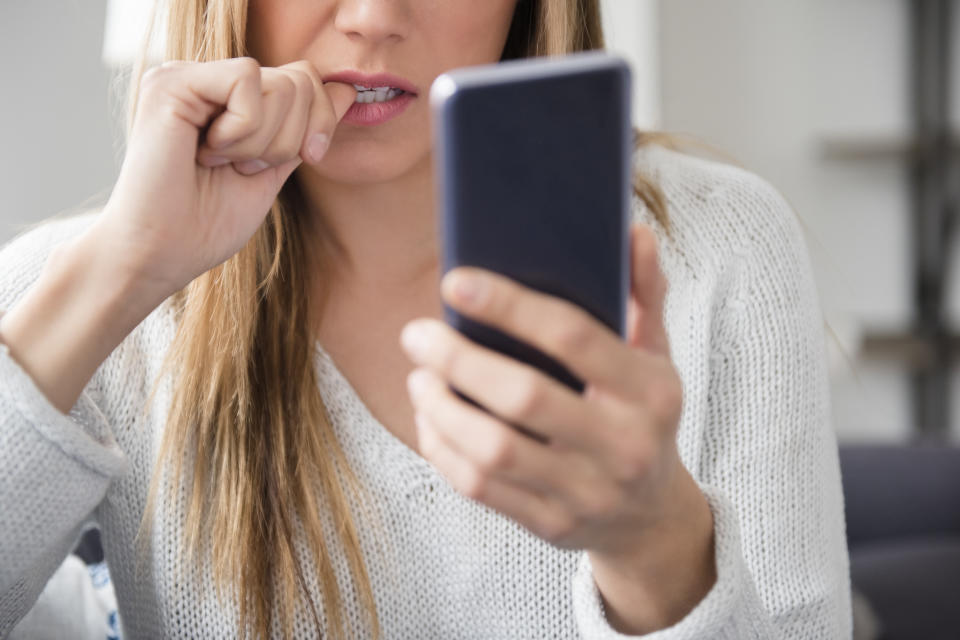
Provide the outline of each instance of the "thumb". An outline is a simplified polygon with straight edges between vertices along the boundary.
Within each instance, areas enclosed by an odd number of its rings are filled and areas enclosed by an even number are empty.
[[[631,303],[628,307],[628,339],[632,346],[644,348],[665,355],[669,355],[669,342],[664,321],[664,310],[668,284],[666,278],[659,265],[657,239],[653,230],[645,225],[633,224],[631,228]]]

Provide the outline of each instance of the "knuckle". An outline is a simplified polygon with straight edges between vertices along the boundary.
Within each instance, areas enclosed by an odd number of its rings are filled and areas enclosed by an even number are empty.
[[[433,459],[437,451],[437,446],[436,439],[432,436],[421,433],[418,437],[418,446],[422,455],[427,459]]]
[[[437,423],[444,424],[457,424],[463,421],[462,408],[452,396],[448,389],[441,385],[438,385],[425,392],[425,402],[428,403]]]
[[[515,437],[504,429],[502,427],[493,438],[486,454],[480,462],[480,466],[483,471],[490,472],[506,469],[512,465],[515,458],[516,446],[516,442]]]
[[[646,477],[650,471],[652,464],[650,450],[640,438],[634,437],[631,441],[622,443],[618,448],[619,453],[616,466],[616,478],[619,482],[627,484],[636,482]]]
[[[276,85],[274,90],[286,101],[292,100],[297,94],[297,86],[293,79],[288,74],[280,74],[276,80]]]
[[[549,513],[539,524],[536,532],[539,537],[552,544],[560,546],[571,537],[576,528],[576,518],[565,511],[558,511]]]
[[[255,58],[247,56],[235,58],[231,62],[236,66],[239,73],[245,76],[255,76],[259,77],[261,71],[261,67]]]
[[[471,307],[471,312],[481,317],[497,319],[509,324],[519,313],[518,294],[512,286],[502,286],[495,278],[493,282],[494,286],[487,286],[485,293],[474,298]]]
[[[579,313],[576,317],[568,322],[557,324],[554,335],[554,342],[557,349],[560,353],[567,354],[572,354],[580,352],[588,347],[591,339],[590,326]]]
[[[299,69],[293,69],[288,77],[293,84],[298,97],[310,97],[314,92],[314,83],[309,74]]]
[[[265,150],[266,144],[254,139],[248,139],[256,133],[260,127],[260,119],[254,115],[250,114],[234,114],[229,131],[234,141],[244,141],[237,146],[235,151],[238,155],[246,157],[256,157]]]
[[[487,494],[489,483],[488,479],[485,473],[476,467],[464,467],[462,483],[460,490],[468,498],[478,501],[482,501]]]
[[[529,372],[524,375],[516,385],[513,399],[507,410],[508,417],[518,422],[523,422],[531,418],[541,409],[545,395],[545,388],[535,373]]]
[[[258,159],[251,159],[253,160],[235,161],[233,165],[236,171],[244,175],[254,175],[266,169],[269,165]]]
[[[598,490],[592,490],[589,495],[585,496],[581,502],[580,509],[580,515],[586,519],[595,520],[604,520],[615,513],[621,501],[619,491],[611,487]]]
[[[250,132],[252,135],[235,147],[230,149],[230,155],[234,156],[239,160],[247,160],[264,159],[270,142],[256,134],[256,130]]]
[[[284,143],[277,145],[273,145],[264,151],[259,157],[263,161],[272,166],[280,165],[294,158],[299,152],[299,146],[296,144]]]
[[[174,68],[170,61],[161,65],[153,67],[146,71],[141,78],[140,85],[141,94],[151,94],[166,82]]]
[[[228,136],[232,144],[237,145],[231,150],[240,157],[254,158],[259,156],[266,148],[269,141],[264,139],[262,135],[257,135],[261,129],[263,118],[261,110],[246,110],[239,112],[230,112],[227,128],[220,130],[215,126],[221,121],[215,121],[214,127],[208,132],[211,142],[217,143],[222,136]]]
[[[444,340],[437,340],[437,365],[440,371],[452,377],[458,371],[462,364],[464,356],[461,348]]]
[[[652,384],[649,393],[648,403],[650,410],[657,419],[665,421],[672,421],[677,419],[682,411],[683,397],[682,384],[673,376],[662,378],[657,382]]]
[[[321,80],[320,75],[314,64],[308,60],[302,59],[290,63],[284,67],[303,74],[309,79],[320,81]]]

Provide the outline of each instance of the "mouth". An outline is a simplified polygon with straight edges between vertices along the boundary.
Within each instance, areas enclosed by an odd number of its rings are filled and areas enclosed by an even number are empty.
[[[367,74],[349,70],[331,74],[323,77],[323,82],[338,82],[352,85],[357,91],[356,99],[341,121],[346,124],[367,127],[380,125],[400,116],[416,101],[418,89],[414,84],[401,77],[386,73]]]
[[[418,93],[417,87],[405,79],[401,77],[386,73],[377,73],[371,74],[348,70],[327,75],[322,78],[323,82],[338,82],[352,85],[357,91],[356,103],[362,104],[383,103],[392,101],[403,96],[410,98],[415,97]]]
[[[356,84],[352,84],[358,93],[354,102],[362,104],[388,102],[398,97],[407,93],[402,89],[387,86],[371,88]]]

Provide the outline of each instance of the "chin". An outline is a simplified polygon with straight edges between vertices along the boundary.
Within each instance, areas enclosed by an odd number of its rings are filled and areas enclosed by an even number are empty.
[[[378,145],[366,144],[354,142],[338,144],[336,139],[321,163],[308,169],[322,179],[345,184],[370,184],[390,182],[414,171],[429,167],[430,157],[429,149],[425,148],[415,153],[408,147],[401,150],[384,150]]]

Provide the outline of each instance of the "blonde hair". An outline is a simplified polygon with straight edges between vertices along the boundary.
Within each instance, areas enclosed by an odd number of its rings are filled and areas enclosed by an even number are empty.
[[[174,374],[173,396],[144,522],[156,508],[161,484],[169,498],[182,488],[187,498],[183,553],[208,554],[218,594],[229,593],[233,599],[242,636],[266,637],[276,630],[290,638],[296,613],[305,609],[321,635],[325,626],[335,639],[355,635],[344,615],[344,594],[333,568],[331,549],[335,544],[348,562],[352,590],[368,618],[370,636],[380,635],[374,597],[361,549],[352,505],[364,505],[363,489],[348,465],[327,414],[314,368],[315,339],[308,297],[317,293],[306,265],[318,248],[306,245],[305,216],[296,215],[301,198],[294,179],[285,184],[261,227],[239,253],[195,280],[173,298],[179,322],[165,369]],[[598,0],[519,0],[504,51],[504,58],[562,54],[603,47]],[[211,61],[246,55],[247,0],[169,0],[167,60]],[[638,175],[635,190],[665,225],[665,206],[657,188]],[[315,571],[322,602],[313,602],[309,585]],[[335,530],[325,532],[320,515],[326,509]],[[139,78],[135,78],[130,101],[135,106]],[[299,557],[298,548],[308,549],[307,558]]]

